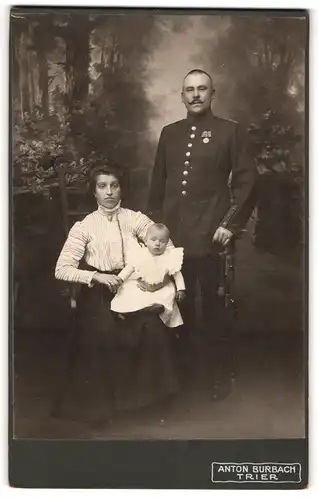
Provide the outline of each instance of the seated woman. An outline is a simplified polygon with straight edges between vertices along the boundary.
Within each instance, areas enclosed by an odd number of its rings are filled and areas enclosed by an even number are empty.
[[[124,189],[124,179],[122,170],[116,165],[105,161],[96,165],[90,172],[90,189],[97,202],[97,209],[72,227],[56,264],[55,277],[60,280],[83,284],[78,302],[76,342],[76,363],[69,390],[61,409],[61,414],[79,419],[107,421],[114,411],[142,407],[164,399],[177,391],[177,382],[173,367],[166,328],[157,314],[146,309],[127,317],[125,321],[120,321],[110,309],[110,303],[122,282],[118,275],[127,263],[127,251],[133,241],[145,241],[148,229],[153,223],[146,215],[121,207],[122,193]],[[85,265],[79,266],[83,258]],[[168,245],[173,247],[171,240]]]

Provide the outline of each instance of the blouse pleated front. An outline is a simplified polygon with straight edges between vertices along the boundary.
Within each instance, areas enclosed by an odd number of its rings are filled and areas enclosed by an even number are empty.
[[[94,272],[86,270],[78,269],[81,260],[83,257],[87,264],[92,267],[101,271],[110,271],[122,269],[125,265],[127,259],[126,250],[132,237],[144,241],[149,227],[153,222],[144,214],[120,207],[117,212],[111,216],[104,212],[102,207],[98,207],[98,210],[86,216],[84,220],[80,222],[76,222],[70,231],[67,239],[63,247],[56,265],[55,276],[58,279],[70,282],[76,282],[90,285]]]

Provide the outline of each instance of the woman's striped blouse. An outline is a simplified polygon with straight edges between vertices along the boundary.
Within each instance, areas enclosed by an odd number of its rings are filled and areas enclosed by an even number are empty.
[[[58,259],[55,270],[55,278],[70,282],[77,282],[90,285],[95,271],[82,270],[78,269],[80,261],[83,257],[87,264],[101,271],[109,271],[121,269],[125,266],[125,262],[127,258],[126,252],[130,238],[135,237],[145,241],[147,231],[149,227],[153,222],[144,214],[120,207],[118,211],[111,219],[99,209],[85,217],[83,221],[75,223],[71,229]]]

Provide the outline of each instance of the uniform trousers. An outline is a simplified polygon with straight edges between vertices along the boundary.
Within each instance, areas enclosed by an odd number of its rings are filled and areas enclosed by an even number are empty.
[[[180,309],[184,320],[184,331],[181,340],[182,348],[180,349],[181,365],[190,379],[193,375],[193,370],[203,375],[208,385],[229,378],[231,371],[231,346],[232,339],[229,334],[233,325],[229,325],[227,311],[224,306],[223,299],[218,296],[218,286],[220,281],[221,265],[220,256],[215,252],[208,256],[202,257],[185,257],[182,269],[186,287],[186,298]],[[197,297],[201,298],[202,314],[201,328],[198,328],[199,311]]]

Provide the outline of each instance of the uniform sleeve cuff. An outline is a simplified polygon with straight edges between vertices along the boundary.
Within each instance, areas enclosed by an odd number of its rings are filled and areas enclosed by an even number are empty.
[[[228,211],[220,225],[220,227],[227,228],[235,214],[236,214],[238,207],[238,205],[232,205]]]

